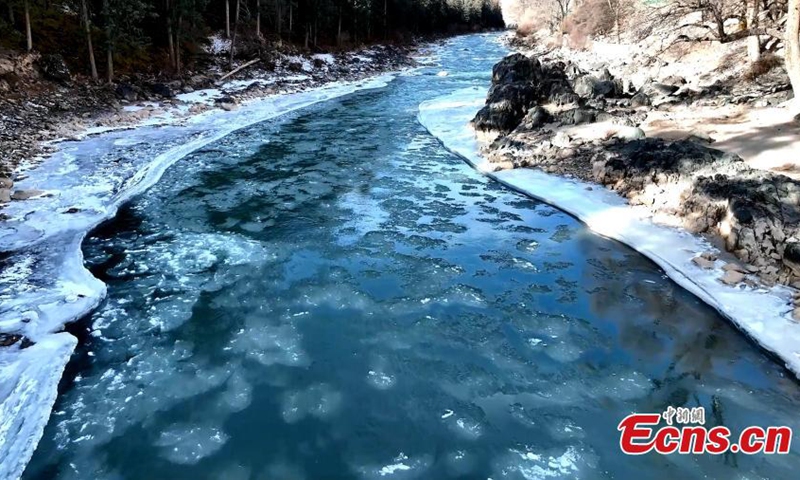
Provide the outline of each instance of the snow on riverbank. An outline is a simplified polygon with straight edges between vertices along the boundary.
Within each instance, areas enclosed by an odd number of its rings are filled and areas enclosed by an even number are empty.
[[[791,292],[787,287],[753,288],[742,285],[731,287],[721,283],[718,279],[722,274],[722,261],[713,269],[705,270],[694,264],[692,259],[702,253],[713,249],[707,241],[682,230],[654,223],[645,209],[629,206],[626,201],[615,193],[600,186],[561,177],[530,169],[519,169],[493,172],[479,152],[480,145],[468,124],[471,119],[484,104],[486,93],[484,89],[470,88],[423,103],[420,107],[419,120],[431,134],[438,138],[447,149],[459,155],[471,165],[491,178],[517,191],[555,206],[579,219],[595,232],[628,245],[658,264],[672,280],[717,310],[760,345],[780,358],[790,370],[800,377],[800,325],[791,319]]]
[[[16,332],[34,343],[22,349],[19,341],[11,347],[0,348],[0,478],[16,479],[20,477],[42,434],[56,397],[60,377],[77,343],[72,334],[58,333],[65,325],[86,315],[100,303],[105,295],[105,285],[84,269],[81,246],[84,236],[93,228],[115,215],[120,206],[158,181],[166,169],[185,156],[239,129],[317,103],[358,91],[386,86],[395,76],[387,74],[362,81],[349,83],[337,82],[318,89],[250,101],[233,112],[214,110],[190,118],[184,125],[113,132],[68,144],[28,173],[28,178],[18,182],[18,188],[43,190],[47,194],[37,199],[9,204],[3,212],[10,218],[0,224],[0,252],[6,252],[0,272],[0,322],[3,332]]]

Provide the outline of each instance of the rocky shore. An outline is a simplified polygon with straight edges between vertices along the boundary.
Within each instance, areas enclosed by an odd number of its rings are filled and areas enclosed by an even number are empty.
[[[694,233],[706,235],[732,255],[720,281],[730,285],[745,284],[770,286],[778,283],[800,288],[800,182],[781,174],[752,168],[737,155],[712,148],[708,136],[698,132],[685,132],[684,139],[673,141],[647,137],[640,127],[651,111],[679,104],[690,106],[714,97],[713,91],[688,88],[679,80],[637,83],[610,75],[609,70],[587,71],[574,63],[518,53],[505,58],[494,67],[491,88],[485,105],[473,119],[472,125],[487,142],[483,152],[495,170],[527,167],[595,183],[615,191],[628,200],[629,204],[645,207],[661,222],[682,227]],[[695,264],[711,269],[718,254],[709,252],[696,258]],[[785,89],[771,87],[775,98],[785,98]],[[800,320],[800,309],[795,309],[795,318]],[[765,94],[758,101],[766,101],[770,94]]]
[[[36,197],[43,192],[14,189],[14,182],[26,177],[25,171],[55,149],[55,143],[110,129],[131,127],[143,124],[172,123],[213,108],[233,110],[243,101],[266,96],[302,91],[336,81],[352,81],[414,65],[412,57],[419,49],[416,45],[401,46],[387,45],[371,47],[349,52],[306,54],[294,52],[277,52],[268,59],[264,59],[227,78],[223,78],[228,72],[225,52],[212,55],[202,71],[188,71],[178,79],[151,78],[138,76],[127,77],[114,84],[93,84],[84,77],[72,75],[61,57],[55,55],[19,54],[0,53],[0,221],[3,217],[2,204]]]

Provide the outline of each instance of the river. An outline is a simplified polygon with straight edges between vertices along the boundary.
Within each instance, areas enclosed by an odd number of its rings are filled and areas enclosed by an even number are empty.
[[[68,367],[52,417],[23,479],[188,479],[511,478],[791,478],[800,467],[797,448],[788,455],[625,456],[619,451],[617,423],[631,412],[661,412],[669,406],[705,407],[708,425],[724,424],[736,432],[749,424],[799,426],[800,389],[794,377],[758,349],[713,310],[669,280],[653,263],[621,244],[599,237],[568,215],[495,184],[442,147],[417,121],[419,103],[467,86],[488,87],[492,66],[506,51],[495,35],[472,35],[449,40],[431,65],[400,76],[386,86],[323,102],[234,132],[183,158],[167,170],[160,182],[126,205],[85,240],[82,253],[92,273],[108,285],[108,297],[92,315],[71,328],[82,340]]]

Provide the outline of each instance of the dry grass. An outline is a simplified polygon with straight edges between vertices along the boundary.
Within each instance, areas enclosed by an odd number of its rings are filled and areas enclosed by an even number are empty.
[[[763,54],[757,61],[752,63],[744,75],[746,80],[752,81],[768,73],[775,68],[783,65],[783,60],[775,54]]]

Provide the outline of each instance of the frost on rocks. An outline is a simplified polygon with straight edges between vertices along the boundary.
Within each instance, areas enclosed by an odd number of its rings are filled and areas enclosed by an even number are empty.
[[[84,267],[81,244],[87,232],[115,214],[120,206],[158,181],[168,167],[187,155],[241,128],[302,108],[363,89],[381,88],[394,78],[391,74],[357,82],[335,82],[314,90],[245,102],[236,112],[208,111],[190,118],[183,123],[157,128],[147,126],[158,122],[148,120],[134,130],[125,131],[101,128],[89,133],[106,133],[59,145],[58,151],[28,172],[28,176],[15,185],[21,189],[47,191],[50,195],[7,205],[3,212],[10,218],[0,224],[0,250],[5,256],[0,276],[0,325],[4,332],[22,334],[34,344],[26,348],[11,347],[0,350],[0,478],[19,478],[42,435],[56,397],[58,383],[77,341],[69,333],[57,333],[68,323],[77,320],[95,308],[106,295],[106,287]],[[189,427],[183,430],[165,432],[160,441],[165,457],[177,462],[189,462],[215,452],[225,441],[225,434],[210,427]],[[274,330],[259,336],[260,360],[295,364],[304,362],[302,352],[292,347],[293,332]],[[240,409],[250,401],[249,385],[234,377],[221,401],[232,410]],[[183,312],[194,300],[187,297],[173,312],[164,327],[179,323]],[[116,372],[108,377],[108,386],[123,394],[128,387]],[[202,390],[225,381],[227,377],[222,371],[218,376],[210,375],[197,389]],[[208,444],[190,447],[183,442],[187,438],[211,437],[218,439]],[[152,261],[185,263],[181,257],[162,253]],[[188,269],[201,268],[215,259],[207,256],[187,265]],[[149,360],[161,362],[157,352],[137,357],[143,368]],[[109,435],[107,426],[97,426],[96,435]],[[144,405],[140,413],[144,415],[157,405]],[[288,348],[274,342],[289,339]],[[96,328],[105,325],[102,318],[97,320]],[[174,392],[175,397],[192,391]]]
[[[480,146],[468,123],[485,102],[485,89],[474,87],[461,90],[420,104],[419,119],[428,131],[442,142],[445,147],[491,178],[519,192],[555,206],[583,221],[589,228],[602,235],[625,243],[658,264],[672,280],[714,308],[763,347],[777,355],[796,375],[800,376],[800,324],[791,319],[791,290],[781,286],[769,288],[729,286],[719,281],[727,272],[730,281],[732,274],[709,264],[698,265],[694,258],[714,249],[707,241],[682,230],[654,223],[646,209],[631,206],[614,192],[594,187],[590,184],[549,174],[534,169],[521,169],[493,172],[491,166],[480,155]]]

